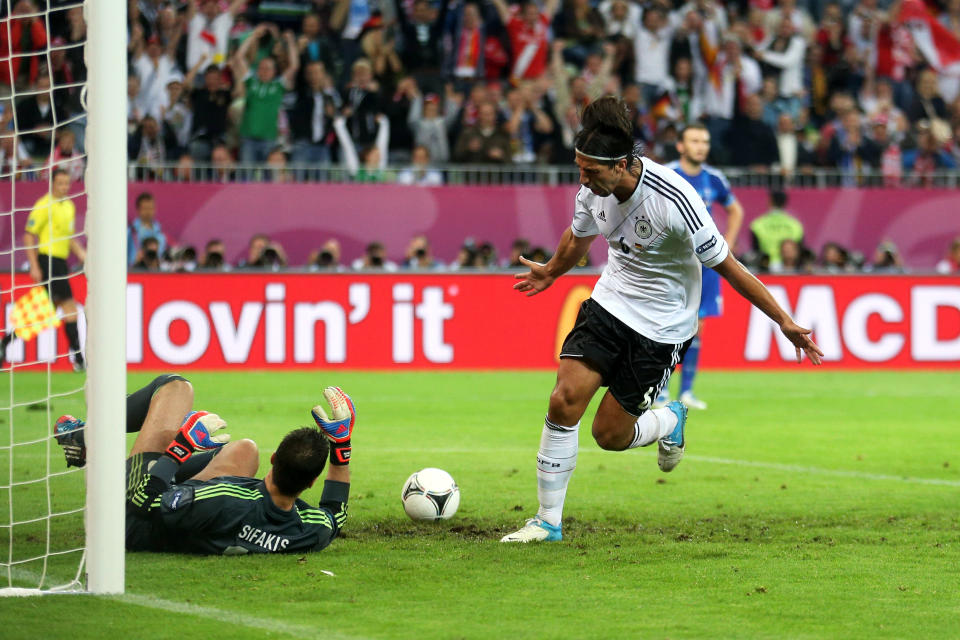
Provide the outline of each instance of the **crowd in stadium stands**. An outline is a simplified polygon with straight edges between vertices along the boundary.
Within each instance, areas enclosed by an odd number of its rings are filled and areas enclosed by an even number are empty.
[[[128,0],[128,156],[147,179],[158,163],[169,163],[175,179],[227,182],[242,179],[241,168],[256,164],[271,181],[300,180],[303,167],[340,166],[354,181],[438,185],[445,179],[439,165],[569,165],[582,107],[601,94],[618,93],[630,104],[636,141],[657,161],[675,160],[677,134],[687,122],[704,121],[712,135],[711,163],[790,176],[825,167],[852,178],[867,168],[885,185],[925,185],[934,173],[960,164],[960,78],[955,69],[938,71],[960,38],[960,0],[622,0],[524,0],[516,6],[501,0]],[[13,0],[0,7],[0,178],[42,179],[53,163],[82,178],[85,122],[81,100],[86,32],[82,9],[69,0]],[[802,233],[779,239],[764,236],[781,206],[773,202],[773,212],[754,223],[753,265],[774,271],[902,269],[895,246],[885,243],[867,260],[829,244],[816,256],[803,246]],[[144,269],[229,268],[222,244],[212,240],[203,252],[167,246],[148,199],[141,202],[131,230],[131,262]],[[309,260],[312,269],[394,268],[377,242],[349,265],[342,263],[338,243],[330,240]],[[488,268],[501,263],[490,244],[466,242],[450,268]],[[271,268],[287,265],[281,246],[258,236],[243,265]],[[419,239],[403,266],[438,267],[426,239]],[[940,31],[932,49],[918,39],[903,17]],[[939,267],[956,272],[958,249],[955,245]],[[547,254],[519,243],[512,253]]]
[[[960,106],[955,75],[937,73],[920,54],[907,27],[896,19],[900,2],[882,8],[876,0],[849,2],[751,0],[724,5],[712,0],[631,2],[627,0],[547,0],[508,6],[505,1],[308,0],[286,2],[198,0],[179,7],[160,1],[130,2],[130,160],[143,163],[176,162],[183,178],[235,179],[234,165],[267,164],[274,180],[297,179],[286,165],[338,162],[355,181],[435,185],[444,179],[433,165],[451,163],[508,165],[568,163],[582,107],[599,94],[621,93],[633,108],[636,140],[656,159],[673,160],[678,129],[691,120],[705,120],[713,136],[712,163],[789,174],[824,166],[852,174],[872,168],[888,183],[899,184],[906,172],[920,182],[939,169],[954,168],[959,160]],[[960,39],[960,3],[952,0],[939,9],[938,21]],[[216,167],[204,176],[190,170],[196,164]]]
[[[231,180],[233,165],[267,164],[274,180],[297,179],[286,165],[337,162],[355,181],[437,185],[444,178],[432,166],[447,163],[512,165],[569,163],[582,106],[603,93],[621,93],[633,108],[636,139],[658,160],[674,159],[677,130],[691,120],[705,120],[713,136],[712,163],[791,174],[822,166],[852,173],[870,167],[895,184],[908,172],[916,181],[960,162],[958,76],[935,72],[917,47],[908,28],[897,19],[900,5],[868,0],[745,0],[723,4],[714,0],[602,0],[484,1],[444,0],[194,0],[180,5],[158,0],[130,1],[130,160],[137,162],[175,161],[179,166],[216,165],[215,180]],[[960,39],[960,2],[949,0],[942,7],[930,2],[944,28]]]
[[[444,179],[434,166],[448,163],[509,165],[568,164],[582,106],[603,93],[621,93],[632,107],[636,139],[656,160],[673,160],[678,129],[692,120],[704,120],[713,135],[712,164],[793,175],[821,166],[851,175],[869,167],[890,184],[921,181],[960,162],[960,78],[955,71],[938,72],[937,48],[924,47],[902,18],[920,11],[947,34],[934,44],[960,40],[959,0],[787,0],[546,0],[509,5],[502,0],[128,0],[128,153],[134,164],[171,163],[179,179],[234,180],[237,166],[262,165],[274,180],[301,179],[288,165],[337,164],[355,181],[435,185]],[[0,162],[4,173],[36,178],[45,165],[70,162],[71,173],[82,176],[83,124],[79,83],[85,79],[82,46],[86,33],[82,10],[66,0],[14,0],[0,9],[0,126],[11,130],[14,113],[20,134],[1,137]]]

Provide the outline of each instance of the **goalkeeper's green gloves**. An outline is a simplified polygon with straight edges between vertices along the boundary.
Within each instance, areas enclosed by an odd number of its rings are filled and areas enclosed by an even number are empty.
[[[321,405],[315,406],[311,412],[315,422],[330,442],[330,455],[329,459],[331,464],[340,466],[349,464],[351,453],[351,437],[356,418],[356,413],[354,405],[350,397],[338,387],[327,387],[323,393],[331,408],[331,415],[330,419]]]

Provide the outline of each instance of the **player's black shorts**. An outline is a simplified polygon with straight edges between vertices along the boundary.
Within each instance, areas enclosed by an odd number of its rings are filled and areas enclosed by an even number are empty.
[[[69,268],[65,259],[38,253],[37,259],[43,275],[43,281],[47,284],[49,297],[55,305],[73,298],[73,294],[69,280]]]
[[[146,483],[152,463],[163,455],[159,452],[142,452],[129,457],[126,462],[126,549],[132,551],[159,551],[165,549],[165,543],[162,537],[158,537],[151,520],[133,506],[131,500],[141,483]],[[174,480],[175,483],[183,482],[200,472],[221,450],[217,450],[193,454],[188,461],[181,466]]]
[[[158,452],[145,452],[132,455],[126,460],[126,476],[127,480],[126,493],[126,549],[132,551],[154,550],[159,548],[158,541],[154,538],[152,522],[146,518],[132,505],[131,500],[139,485],[146,482],[151,463],[155,462],[162,454]]]
[[[611,393],[625,411],[638,417],[648,409],[668,380],[671,372],[682,359],[692,341],[688,340],[681,344],[659,343],[641,335],[612,315],[591,298],[583,302],[573,328],[566,338],[561,349],[560,358],[577,358],[602,375],[604,386],[608,386]]]

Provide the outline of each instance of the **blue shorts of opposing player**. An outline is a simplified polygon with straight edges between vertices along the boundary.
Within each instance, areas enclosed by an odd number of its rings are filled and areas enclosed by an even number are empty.
[[[702,290],[699,314],[699,318],[714,317],[722,316],[722,296],[720,286],[720,275],[713,269],[701,265],[702,273]]]
[[[701,409],[706,408],[706,404],[693,397],[693,384],[697,372],[701,342],[699,334],[693,340],[682,361],[681,375],[680,396],[681,401],[689,407]],[[702,266],[702,291],[699,312],[699,318],[714,317],[722,316],[722,299],[719,274],[711,268]],[[664,406],[670,401],[669,382],[664,384],[654,406]]]

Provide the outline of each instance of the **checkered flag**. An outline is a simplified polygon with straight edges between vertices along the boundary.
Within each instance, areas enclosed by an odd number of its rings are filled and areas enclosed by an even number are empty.
[[[25,295],[16,300],[12,315],[12,322],[16,336],[24,341],[28,341],[46,329],[58,327],[62,324],[50,299],[45,288],[41,286],[34,286]]]

